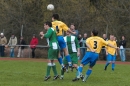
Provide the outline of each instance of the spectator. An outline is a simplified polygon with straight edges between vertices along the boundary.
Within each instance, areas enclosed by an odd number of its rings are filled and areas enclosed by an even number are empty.
[[[84,35],[82,39],[82,47],[85,47],[81,49],[82,57],[84,56],[86,52],[86,48],[87,46],[86,45],[87,33],[84,33]]]
[[[75,27],[74,23],[71,23],[70,27],[71,31],[76,32],[76,34],[72,34],[77,37],[78,37],[78,33],[79,35],[78,30],[75,29]]]
[[[9,40],[8,46],[9,44],[10,48],[10,57],[14,57],[15,56],[14,53],[14,49],[17,43],[17,37],[13,34],[12,34]]]
[[[126,45],[126,41],[124,36],[122,36],[122,40],[119,42],[120,52],[120,56],[122,62],[123,60],[123,63],[126,59],[125,52]]]
[[[78,39],[79,46],[82,47],[82,41],[83,39],[81,34],[79,34],[77,39]],[[81,55],[81,53],[79,58],[80,60]],[[80,54],[81,52],[81,47],[80,49]]]
[[[20,45],[18,48],[18,53],[17,57],[23,57],[24,51],[25,46],[23,45],[26,45],[25,41],[22,36],[21,36],[20,40],[18,44],[19,45]]]
[[[106,60],[106,53],[105,46],[103,46],[102,49],[103,60]],[[103,34],[103,39],[106,41],[108,41],[107,35],[105,34]]]
[[[38,43],[38,39],[37,39],[35,34],[33,34],[33,36],[30,42],[30,46],[32,50],[32,58],[36,57],[35,56],[35,52],[36,46]]]
[[[7,40],[3,33],[1,33],[0,36],[0,56],[2,57],[6,56],[4,55],[5,45],[7,44]]]
[[[82,46],[82,35],[80,33],[78,36],[78,41],[81,48]]]

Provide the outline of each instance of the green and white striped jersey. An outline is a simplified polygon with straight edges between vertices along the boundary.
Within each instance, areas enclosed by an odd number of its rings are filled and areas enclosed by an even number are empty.
[[[74,53],[72,52],[77,52],[77,48],[79,48],[80,47],[78,41],[76,37],[71,35],[72,36],[65,36],[64,39],[66,43],[68,50],[69,54]]]

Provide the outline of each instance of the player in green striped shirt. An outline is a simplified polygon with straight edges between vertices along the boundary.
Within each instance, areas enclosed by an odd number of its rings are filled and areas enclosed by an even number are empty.
[[[48,38],[49,39],[49,43],[48,58],[48,62],[46,75],[44,81],[46,81],[51,78],[50,73],[51,67],[54,73],[54,77],[53,80],[57,79],[58,77],[59,79],[59,75],[57,73],[56,66],[54,62],[54,59],[57,59],[59,51],[57,38],[55,37],[57,37],[56,34],[55,30],[52,28],[52,23],[50,22],[45,22],[44,26],[45,30],[46,30],[48,31],[44,34],[43,32],[40,32],[41,39],[43,39],[43,37]]]
[[[80,47],[77,39],[74,35],[73,37],[70,32],[66,31],[66,37],[65,35],[64,39],[67,45],[67,48],[71,58],[73,66],[74,67],[77,69],[78,67],[77,63],[78,65],[78,56],[80,56]],[[61,69],[61,75],[60,79],[63,79],[64,73],[63,69],[62,71]],[[64,58],[63,62],[66,66],[68,64],[67,60],[65,59],[67,58]]]

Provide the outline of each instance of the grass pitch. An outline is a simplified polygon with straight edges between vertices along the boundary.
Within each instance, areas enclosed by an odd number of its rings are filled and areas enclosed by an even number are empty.
[[[91,75],[87,81],[85,83],[80,80],[76,82],[72,82],[72,80],[75,76],[76,74],[76,70],[74,70],[74,72],[69,71],[69,73],[65,73],[64,79],[62,80],[58,79],[58,80],[53,81],[53,72],[51,72],[51,79],[47,80],[49,81],[44,81],[44,77],[46,73],[46,68],[47,64],[46,62],[42,62],[26,61],[0,61],[0,86],[130,86],[130,65],[124,64],[125,65],[117,64],[115,70],[116,71],[112,71],[111,69],[111,65],[109,65],[107,71],[104,71],[104,64],[96,64]],[[56,65],[57,63],[58,74],[60,74],[60,66],[57,62]],[[84,66],[83,74],[85,74],[86,69],[87,71],[88,66],[86,66],[85,68]]]

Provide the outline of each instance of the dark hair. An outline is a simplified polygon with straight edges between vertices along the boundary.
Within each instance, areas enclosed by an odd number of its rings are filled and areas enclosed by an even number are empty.
[[[36,34],[34,34],[32,35],[36,37]]]
[[[52,17],[57,20],[59,20],[59,15],[57,14],[53,14]]]
[[[124,35],[120,36],[125,38],[125,36]]]
[[[92,32],[94,36],[97,36],[98,35],[98,31],[94,29],[93,28]]]
[[[50,27],[52,27],[52,23],[48,21],[44,23]]]
[[[75,24],[73,23],[70,24],[75,26]]]
[[[114,36],[114,34],[109,34],[112,36]]]

